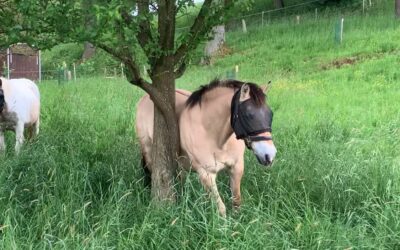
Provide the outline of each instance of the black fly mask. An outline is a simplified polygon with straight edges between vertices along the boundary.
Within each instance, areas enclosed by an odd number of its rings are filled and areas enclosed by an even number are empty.
[[[258,141],[267,141],[272,140],[272,136],[257,136],[258,134],[266,132],[271,132],[271,129],[273,114],[270,108],[263,105],[256,105],[251,98],[244,101],[240,103],[240,88],[234,95],[232,99],[231,106],[231,126],[233,130],[236,135],[237,139],[243,139],[246,145],[250,150],[251,146],[251,142]]]

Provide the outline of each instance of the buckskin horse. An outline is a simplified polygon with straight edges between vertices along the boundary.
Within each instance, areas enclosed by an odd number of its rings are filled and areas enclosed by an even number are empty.
[[[16,79],[8,80],[0,77],[0,151],[5,151],[4,131],[11,130],[16,133],[16,137],[15,152],[18,154],[24,141],[24,129],[27,128],[31,137],[38,134],[39,130],[40,100],[40,95],[39,90],[35,83],[27,79]]]
[[[244,152],[246,147],[251,150],[261,164],[267,166],[271,164],[277,152],[272,139],[271,129],[273,113],[265,101],[265,91],[253,83],[246,83],[234,80],[214,80],[209,84],[201,87],[193,93],[183,90],[176,90],[176,116],[179,122],[180,138],[180,150],[179,165],[187,169],[192,169],[198,173],[201,183],[216,201],[219,212],[222,216],[226,216],[226,207],[219,194],[216,183],[217,174],[222,170],[227,169],[230,176],[230,185],[234,208],[239,208],[241,201],[240,185],[244,170]],[[151,171],[151,149],[153,134],[154,105],[147,94],[138,102],[136,117],[136,132],[146,166]]]

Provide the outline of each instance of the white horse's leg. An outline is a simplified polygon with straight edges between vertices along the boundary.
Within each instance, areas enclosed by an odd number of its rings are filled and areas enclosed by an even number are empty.
[[[24,133],[23,135],[24,129],[24,124],[20,123],[18,123],[16,127],[16,143],[15,148],[16,154],[19,154],[21,148],[24,141]]]
[[[202,171],[198,173],[202,184],[205,188],[212,196],[215,201],[216,201],[218,208],[218,210],[221,216],[226,217],[226,208],[219,194],[218,189],[216,183],[216,174],[212,173],[209,173],[205,171]]]
[[[39,117],[34,125],[34,135],[37,136],[39,132],[40,119]]]
[[[244,165],[243,158],[237,162],[235,166],[234,165],[230,171],[230,186],[232,194],[232,198],[233,208],[235,209],[239,209],[241,204],[241,194],[240,190],[241,180],[243,175],[244,169]]]
[[[0,131],[0,153],[4,153],[6,148],[4,137],[4,131]]]

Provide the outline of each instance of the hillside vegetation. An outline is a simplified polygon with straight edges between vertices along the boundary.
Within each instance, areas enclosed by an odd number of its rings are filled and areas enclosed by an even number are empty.
[[[52,80],[40,84],[42,100],[42,125],[39,137],[25,146],[19,157],[13,156],[14,134],[7,133],[7,152],[0,164],[0,246],[5,249],[251,249],[400,249],[400,71],[400,23],[394,19],[392,9],[388,7],[363,15],[345,15],[344,39],[342,45],[334,41],[334,27],[339,17],[314,19],[311,14],[298,25],[291,19],[262,27],[252,27],[246,35],[238,31],[227,35],[227,53],[215,60],[213,66],[192,66],[178,82],[178,87],[193,90],[216,77],[224,77],[236,64],[240,66],[239,79],[263,84],[272,79],[273,86],[267,100],[274,112],[273,133],[278,154],[272,169],[267,169],[259,165],[251,152],[246,152],[245,173],[242,184],[243,205],[239,214],[229,210],[227,219],[220,218],[198,181],[196,174],[191,174],[183,185],[178,185],[179,199],[176,205],[163,209],[152,208],[149,199],[150,191],[143,186],[139,148],[134,132],[134,114],[137,101],[143,93],[120,78],[88,78],[61,85]],[[228,179],[223,173],[219,178],[219,189],[228,208],[230,204]]]

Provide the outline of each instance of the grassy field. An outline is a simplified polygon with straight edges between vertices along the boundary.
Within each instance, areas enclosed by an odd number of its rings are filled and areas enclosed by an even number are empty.
[[[196,175],[192,174],[182,188],[179,200],[175,206],[158,210],[149,205],[149,190],[144,188],[138,147],[133,128],[135,104],[143,93],[120,79],[91,78],[60,86],[53,82],[45,82],[40,85],[42,97],[42,126],[38,139],[25,145],[19,157],[13,155],[14,135],[7,133],[7,151],[0,164],[0,249],[293,249],[400,249],[400,23],[394,20],[390,10],[386,14],[345,17],[344,44],[338,45],[333,41],[334,19],[316,21],[307,19],[300,25],[288,22],[250,29],[249,34],[235,33],[227,34],[230,53],[215,61],[213,66],[191,67],[183,78],[178,81],[178,87],[192,90],[218,76],[222,77],[236,65],[240,66],[239,79],[262,83],[272,80],[274,85],[267,100],[274,111],[273,133],[278,153],[273,169],[266,169],[259,165],[251,152],[246,152],[246,168],[242,186],[243,205],[240,213],[234,214],[229,210],[227,220],[220,218],[199,184]],[[230,207],[227,177],[221,174],[219,185],[226,204]]]

